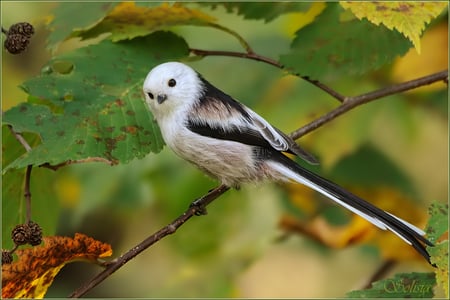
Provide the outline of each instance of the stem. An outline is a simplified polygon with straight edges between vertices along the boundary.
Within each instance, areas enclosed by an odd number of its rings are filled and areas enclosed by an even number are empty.
[[[209,193],[194,201],[196,205],[191,205],[183,214],[167,225],[150,236],[118,258],[107,264],[107,268],[98,274],[89,282],[72,293],[69,297],[76,298],[81,297],[104,280],[130,260],[163,238],[176,232],[178,228],[184,224],[188,220],[195,215],[202,212],[206,206],[228,190],[229,190],[229,186],[221,185],[209,192]]]
[[[25,201],[26,207],[26,221],[27,223],[31,221],[31,198],[30,185],[30,181],[31,175],[32,165],[28,165],[26,169],[25,179],[24,192]]]
[[[371,287],[373,282],[377,281],[381,279],[390,271],[396,266],[397,262],[394,260],[386,260],[375,272],[369,279],[365,285],[364,285],[363,289],[367,289]]]
[[[50,165],[49,163],[45,163],[39,166],[42,167],[47,168],[52,170],[55,171],[62,167],[74,164],[86,163],[95,162],[102,162],[107,164],[111,166],[118,164],[118,162],[113,160],[109,160],[101,157],[89,157],[89,158],[74,160],[70,160],[54,165]]]
[[[25,149],[28,152],[32,150],[31,146],[30,146],[20,133],[16,132],[11,125],[8,124],[7,126],[16,139]]]

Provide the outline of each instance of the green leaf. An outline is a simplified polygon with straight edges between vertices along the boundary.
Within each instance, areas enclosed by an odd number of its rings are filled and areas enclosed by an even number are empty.
[[[433,243],[437,241],[444,233],[448,231],[449,224],[448,221],[448,204],[440,203],[435,202],[430,205],[429,212],[430,218],[428,222],[427,231],[427,236]]]
[[[59,43],[69,37],[74,30],[92,26],[99,22],[105,15],[115,7],[119,3],[113,2],[109,3],[105,2],[85,2],[81,3],[73,2],[62,2],[64,3],[59,3],[54,12],[54,17],[52,21],[48,26],[48,27],[51,32],[48,38],[48,43],[50,47],[54,47]],[[77,17],[73,17],[75,13]]]
[[[179,3],[172,4],[164,3],[156,7],[147,7],[137,6],[132,2],[123,2],[117,6],[100,22],[95,26],[86,30],[81,30],[74,33],[75,36],[79,36],[83,39],[92,38],[104,33],[111,33],[110,38],[114,41],[118,41],[126,39],[131,39],[135,37],[147,35],[155,31],[178,25],[188,25],[211,26],[215,20],[214,18],[205,14],[198,10],[188,8]]]
[[[5,112],[3,118],[4,123],[12,125],[17,131],[37,133],[41,136],[42,143],[7,166],[4,171],[13,168],[19,168],[30,164],[39,165],[44,163],[57,164],[70,160],[99,158],[114,163],[126,163],[135,158],[142,158],[150,152],[157,152],[162,149],[163,141],[156,123],[143,100],[141,88],[144,77],[153,66],[168,60],[177,60],[187,55],[188,49],[184,40],[169,32],[156,32],[149,36],[119,43],[104,41],[98,44],[76,50],[52,59],[46,67],[43,74],[24,83],[22,88],[34,98],[44,99],[41,105],[23,103]],[[61,74],[54,67],[55,63],[61,61],[73,64],[70,72]]]
[[[314,22],[302,28],[296,32],[296,36],[292,43],[290,52],[280,56],[280,61],[290,72],[314,79],[322,79],[326,75],[337,77],[341,75],[358,75],[378,68],[390,62],[398,56],[406,53],[412,44],[397,31],[391,31],[383,26],[377,26],[366,20],[344,19],[343,9],[336,3],[328,3],[326,9],[318,16]]]
[[[246,19],[263,19],[267,23],[271,21],[279,16],[283,14],[295,12],[303,12],[307,11],[310,7],[312,3],[304,2],[213,2],[209,3],[201,3],[204,5],[212,6],[213,9],[220,5],[226,8],[228,13],[232,12],[236,10],[238,15],[242,15]]]
[[[374,282],[370,289],[347,292],[347,296],[351,298],[432,298],[434,294],[433,289],[436,283],[434,273],[400,273],[391,278],[390,278]]]
[[[376,188],[382,186],[394,186],[400,189],[408,195],[415,195],[415,188],[408,177],[395,163],[382,153],[375,148],[368,144],[361,146],[355,153],[353,153],[349,156],[344,158],[338,162],[329,175],[332,178],[339,178],[339,182],[342,184],[363,185],[363,186]]]
[[[448,234],[448,204],[440,203],[431,203],[429,211],[430,217],[427,228],[427,236],[431,242],[435,243],[435,246],[427,247],[427,249],[430,254],[432,263],[436,265],[435,273],[438,284],[444,291],[446,298],[448,298],[449,294],[448,277],[449,279],[448,258],[449,251]],[[438,242],[444,238],[445,240]]]

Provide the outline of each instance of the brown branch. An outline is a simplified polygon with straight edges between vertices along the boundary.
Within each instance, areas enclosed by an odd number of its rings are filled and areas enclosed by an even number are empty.
[[[244,58],[257,61],[263,62],[271,65],[276,67],[280,69],[284,69],[284,66],[277,61],[267,57],[259,55],[253,52],[244,52],[222,51],[207,50],[195,49],[191,48],[190,52],[196,55],[204,57],[205,56],[226,56]],[[310,79],[306,76],[302,76],[296,75],[316,86],[330,95],[340,102],[344,102],[345,97],[329,87],[322,83],[317,80]]]
[[[385,261],[384,261],[382,265],[376,270],[374,274],[371,275],[367,282],[363,287],[363,289],[367,289],[371,288],[373,282],[378,281],[381,279],[397,265],[397,261],[390,259]]]
[[[31,209],[31,200],[30,183],[32,167],[32,165],[28,165],[26,169],[25,180],[24,189],[24,193],[26,208],[26,223],[32,222],[31,221],[32,212]]]
[[[196,200],[193,203],[183,214],[173,221],[147,238],[124,254],[118,258],[106,264],[105,270],[98,274],[90,281],[73,292],[69,297],[76,298],[81,297],[108,277],[127,262],[163,238],[176,232],[178,228],[184,224],[188,220],[195,215],[201,214],[205,212],[205,207],[229,189],[226,185],[221,185],[212,190],[207,194]]]
[[[31,199],[30,184],[32,165],[28,165],[26,169],[25,180],[24,189],[24,193],[26,209],[26,221],[27,223],[31,221]],[[7,126],[10,131],[19,143],[24,147],[27,152],[31,151],[31,147],[21,134],[15,131],[12,126],[8,124]]]
[[[289,134],[293,139],[297,139],[302,136],[333,120],[337,117],[360,105],[391,95],[434,83],[440,81],[445,81],[448,77],[448,70],[444,70],[433,74],[395,85],[357,96],[353,97],[349,97],[338,107],[319,118]]]

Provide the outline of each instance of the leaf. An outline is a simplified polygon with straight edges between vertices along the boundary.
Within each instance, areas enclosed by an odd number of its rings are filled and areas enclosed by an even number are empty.
[[[51,32],[48,38],[48,45],[53,48],[59,43],[69,37],[73,30],[92,26],[97,23],[111,10],[119,3],[113,2],[109,3],[105,2],[83,2],[82,4],[75,2],[62,2],[64,3],[59,3],[54,12],[54,17],[48,26],[48,28]],[[75,18],[73,12],[82,9],[82,13],[77,13]]]
[[[326,75],[337,77],[341,75],[355,75],[362,74],[368,71],[377,69],[390,62],[398,56],[406,53],[410,46],[410,42],[403,38],[401,34],[383,27],[378,27],[366,20],[341,20],[343,9],[336,3],[328,3],[326,9],[311,23],[296,32],[296,36],[292,43],[290,52],[280,56],[280,62],[292,73],[307,76],[312,79],[322,79]]]
[[[430,218],[428,222],[427,231],[427,235],[431,242],[435,243],[442,239],[442,236],[446,233],[445,237],[447,237],[449,224],[448,223],[448,204],[438,203],[436,202],[431,204],[429,211]]]
[[[95,37],[103,33],[111,33],[110,37],[112,41],[117,41],[134,38],[140,36],[144,36],[156,31],[172,26],[181,25],[189,25],[210,26],[216,19],[198,10],[188,8],[178,3],[172,4],[164,3],[157,7],[143,7],[137,6],[132,2],[123,2],[118,5],[100,22],[95,26],[89,29],[74,32],[74,35],[86,39]]]
[[[405,35],[414,45],[418,53],[421,53],[420,41],[420,37],[425,28],[425,25],[435,18],[448,6],[448,2],[414,2],[410,1],[408,2],[340,2],[341,6],[348,9],[360,19],[366,18],[371,22],[376,25],[382,24],[391,30],[395,29]]]
[[[427,248],[431,256],[431,262],[436,265],[435,271],[437,283],[444,291],[446,298],[449,296],[449,288],[448,284],[449,280],[448,257],[449,252],[448,233],[448,204],[440,203],[432,203],[429,210],[430,217],[427,229],[427,235],[430,240],[435,243],[435,246]]]
[[[394,186],[400,190],[404,195],[415,195],[417,192],[415,187],[409,178],[401,168],[391,159],[382,152],[370,144],[362,144],[356,151],[342,158],[334,165],[332,171],[327,175],[331,178],[338,178],[341,184],[361,185],[372,188],[378,188],[382,186]]]
[[[39,133],[42,143],[7,166],[4,171],[13,168],[19,168],[30,164],[39,165],[44,163],[57,164],[70,160],[97,158],[112,164],[117,162],[126,163],[135,158],[142,158],[150,152],[157,152],[162,149],[163,141],[156,123],[144,102],[141,92],[141,85],[146,74],[153,66],[168,60],[176,60],[188,54],[187,46],[184,40],[169,32],[156,32],[149,36],[119,43],[104,41],[98,44],[79,49],[52,59],[44,69],[44,73],[24,83],[23,88],[31,96],[28,103],[21,104],[5,112],[3,118],[4,123],[12,125],[17,131]],[[53,69],[53,65],[60,61],[70,62],[73,66],[71,73],[60,74]],[[34,99],[42,99],[39,105],[29,103]]]
[[[394,277],[374,282],[370,289],[348,292],[346,297],[355,298],[432,298],[434,294],[433,292],[433,288],[436,282],[433,273],[398,273]]]
[[[78,260],[82,260],[96,263],[97,259],[112,256],[112,250],[110,245],[103,243],[85,235],[76,233],[74,238],[54,236],[43,238],[44,244],[40,246],[17,250],[18,260],[10,264],[2,264],[2,298],[43,298],[47,290],[60,270],[68,263]]]
[[[236,10],[238,15],[242,15],[246,19],[263,19],[267,23],[271,21],[279,16],[283,14],[295,12],[302,12],[307,11],[310,7],[312,3],[302,2],[213,2],[209,3],[201,3],[204,5],[212,6],[213,9],[220,5],[226,8],[228,13],[232,12]]]

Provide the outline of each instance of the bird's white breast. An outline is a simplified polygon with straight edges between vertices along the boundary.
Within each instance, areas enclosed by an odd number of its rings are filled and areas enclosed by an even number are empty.
[[[159,125],[166,144],[180,157],[194,164],[209,175],[221,181],[221,183],[231,186],[238,186],[242,183],[252,181],[259,181],[264,174],[259,171],[260,166],[256,165],[254,158],[253,147],[237,142],[218,139],[203,136],[189,130],[184,123],[184,119],[178,117],[180,119],[164,120],[159,120]],[[172,114],[169,118],[178,118],[176,114]]]

